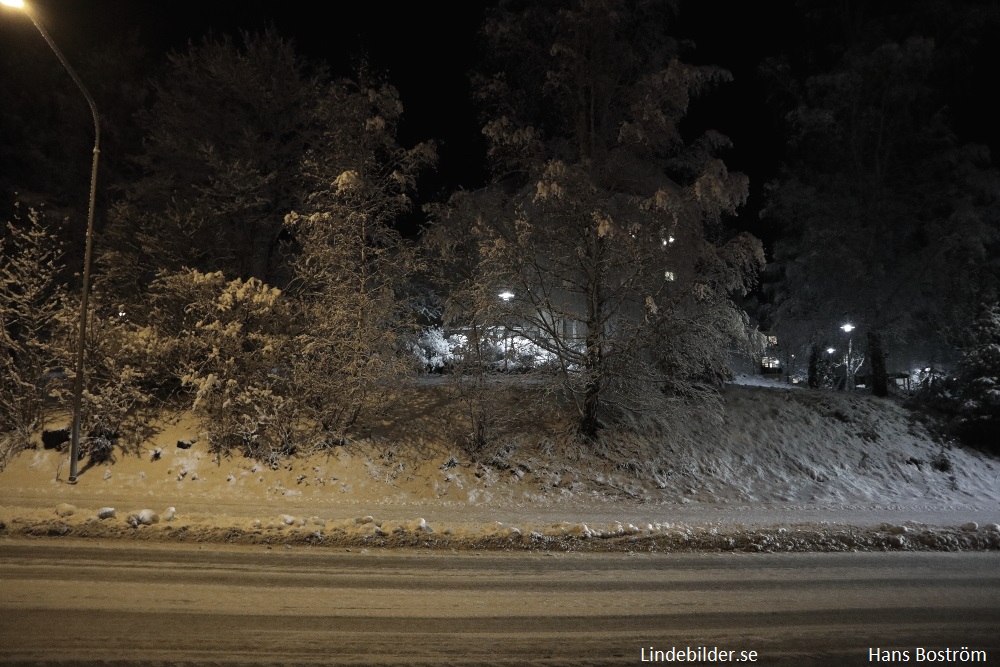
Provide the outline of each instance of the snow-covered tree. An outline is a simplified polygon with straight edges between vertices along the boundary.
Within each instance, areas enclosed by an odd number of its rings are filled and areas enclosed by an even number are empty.
[[[989,446],[997,452],[996,434],[1000,425],[1000,305],[994,304],[982,307],[972,329],[959,365],[955,396],[958,402],[957,411],[959,418],[958,430],[965,437],[975,442]]]
[[[362,73],[360,83],[344,80],[332,83],[317,111],[324,125],[316,146],[303,155],[303,175],[309,191],[297,209],[285,217],[285,226],[297,243],[290,294],[295,304],[296,332],[292,378],[306,415],[325,431],[341,434],[365,412],[375,410],[390,398],[394,383],[413,364],[402,343],[408,316],[404,295],[407,279],[416,266],[414,253],[392,226],[398,216],[409,210],[417,173],[435,162],[435,152],[429,143],[406,149],[397,143],[396,134],[403,109],[395,88],[371,81]]]
[[[429,143],[403,149],[395,139],[403,108],[396,90],[361,71],[356,79],[333,80],[300,60],[290,43],[269,32],[259,35],[243,34],[240,42],[213,39],[171,56],[152,108],[144,118],[147,135],[144,152],[137,158],[146,175],[127,189],[127,198],[116,207],[102,255],[101,288],[124,302],[139,326],[149,326],[161,342],[175,338],[186,343],[169,347],[176,366],[186,366],[185,382],[218,425],[217,447],[238,430],[245,450],[287,451],[286,435],[254,430],[258,416],[274,425],[294,412],[325,430],[342,432],[366,410],[379,405],[402,368],[400,339],[405,281],[414,264],[412,252],[393,228],[397,217],[408,210],[418,171],[434,162],[435,154]],[[252,319],[267,323],[268,336],[284,336],[281,348],[286,357],[216,368],[196,342],[207,340],[209,319],[190,319],[184,308],[216,307],[223,290],[268,292],[276,287],[282,289],[271,308],[283,316],[272,320],[259,311]],[[208,377],[224,377],[241,388],[238,396]],[[152,308],[136,307],[153,281]],[[183,327],[174,326],[163,312],[173,312]],[[260,384],[277,367],[280,379]],[[231,420],[221,417],[222,405],[231,412]],[[250,345],[271,352],[280,346]]]
[[[222,270],[231,278],[256,278],[276,285],[284,275],[281,253],[284,215],[295,207],[305,193],[301,164],[306,149],[322,150],[318,143],[321,120],[316,116],[324,81],[322,71],[313,70],[298,56],[292,43],[269,31],[262,34],[243,33],[238,40],[211,38],[170,55],[165,73],[156,82],[152,106],[139,117],[145,132],[143,151],[135,158],[144,175],[125,188],[126,197],[114,207],[100,258],[105,284],[123,297],[137,299],[160,270],[175,271],[185,267],[208,272]]]
[[[730,77],[720,68],[688,65],[679,60],[678,45],[662,31],[672,18],[673,3],[656,1],[571,0],[534,3],[511,10],[505,5],[489,16],[483,33],[491,51],[489,65],[476,81],[496,184],[460,204],[469,210],[464,223],[448,222],[442,234],[468,234],[480,260],[467,288],[476,317],[515,326],[556,358],[556,376],[576,407],[581,432],[592,436],[616,410],[636,410],[648,405],[654,386],[684,389],[719,380],[732,345],[747,340],[746,321],[729,297],[751,284],[763,259],[760,244],[749,236],[729,236],[719,222],[745,202],[747,177],[729,172],[717,155],[729,141],[713,131],[688,142],[679,128],[692,96]]]
[[[66,359],[64,352],[53,340],[65,294],[63,285],[62,246],[58,243],[54,227],[39,210],[23,211],[16,205],[14,218],[7,224],[8,236],[0,241],[0,348],[0,434],[13,433],[19,446],[25,444],[33,431],[41,425],[49,389],[47,372],[63,365]]]

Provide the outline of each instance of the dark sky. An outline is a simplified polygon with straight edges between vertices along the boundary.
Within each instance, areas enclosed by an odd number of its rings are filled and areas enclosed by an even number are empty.
[[[457,2],[344,3],[278,2],[271,0],[149,2],[144,0],[34,0],[47,27],[71,62],[74,49],[136,32],[140,43],[153,54],[184,48],[189,41],[197,41],[207,34],[234,34],[240,30],[259,31],[273,26],[282,36],[293,39],[299,51],[309,59],[325,63],[333,74],[351,75],[362,56],[400,90],[405,109],[402,142],[411,143],[433,138],[442,142],[442,167],[446,172],[440,185],[477,187],[485,176],[480,164],[482,148],[475,111],[469,98],[468,70],[478,51],[477,30],[489,3],[476,0]],[[13,20],[10,10],[0,14],[4,23]],[[12,29],[6,25],[0,37]]]
[[[327,63],[334,73],[349,74],[362,53],[372,65],[386,72],[390,81],[399,88],[406,110],[404,140],[435,138],[444,142],[442,160],[449,184],[472,186],[484,176],[479,166],[479,126],[469,96],[467,74],[478,53],[477,29],[491,1],[475,0],[456,2],[343,3],[320,5],[312,2],[263,0],[151,2],[144,0],[34,0],[42,19],[72,62],[74,50],[137,31],[140,43],[152,53],[181,48],[211,32],[232,34],[240,29],[259,30],[273,25],[283,35],[292,38],[304,56]],[[739,9],[720,25],[709,3],[690,3],[683,10],[679,27],[698,42],[697,60],[727,66],[745,80],[765,45],[773,44],[779,2],[763,8]],[[728,105],[718,109],[719,119],[728,119],[733,129],[753,140],[754,133],[745,131],[752,122],[743,101],[741,113],[732,114],[733,95],[743,94],[746,84],[713,96]],[[5,22],[14,20],[8,10],[1,19]]]
[[[478,53],[477,29],[490,2],[483,0],[451,2],[312,3],[295,0],[219,0],[155,2],[147,0],[35,0],[40,16],[72,62],[75,51],[134,32],[151,55],[179,48],[208,34],[232,34],[240,29],[259,30],[273,25],[281,35],[292,38],[305,57],[325,62],[334,74],[351,74],[361,54],[399,89],[406,110],[401,138],[405,144],[432,138],[440,142],[440,171],[422,183],[422,199],[436,199],[457,186],[476,188],[487,178],[482,165],[483,146],[466,76]],[[685,0],[671,35],[693,40],[697,47],[686,58],[696,63],[721,65],[732,71],[735,80],[693,104],[691,132],[711,127],[731,136],[736,147],[725,157],[730,169],[746,171],[751,177],[751,201],[742,217],[744,226],[753,230],[763,183],[775,173],[783,140],[775,119],[765,111],[765,93],[755,71],[763,58],[787,52],[802,42],[828,39],[828,35],[806,34],[792,17],[795,0],[771,0],[759,3]],[[996,151],[997,133],[981,92],[958,93],[959,134],[966,140],[985,141]],[[13,11],[2,7],[0,39],[38,38],[29,28],[13,26]],[[981,65],[983,75],[993,66]]]

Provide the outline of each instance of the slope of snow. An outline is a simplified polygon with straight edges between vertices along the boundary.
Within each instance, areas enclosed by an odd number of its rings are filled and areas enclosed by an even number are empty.
[[[667,416],[644,420],[631,430],[607,431],[594,443],[581,443],[537,415],[514,422],[474,459],[455,446],[460,419],[440,412],[448,404],[447,383],[420,386],[406,407],[406,428],[384,429],[363,440],[289,460],[274,468],[238,457],[213,456],[199,439],[198,426],[183,414],[169,421],[140,455],[119,455],[114,463],[84,469],[76,486],[65,485],[66,455],[40,448],[20,453],[0,475],[0,534],[37,534],[284,543],[469,546],[544,548],[568,544],[593,548],[726,548],[777,550],[815,548],[1000,548],[1000,463],[971,449],[936,443],[918,419],[895,400],[826,391],[777,391],[761,386],[728,385],[719,404],[680,404]],[[178,440],[197,440],[188,450],[177,446]]]

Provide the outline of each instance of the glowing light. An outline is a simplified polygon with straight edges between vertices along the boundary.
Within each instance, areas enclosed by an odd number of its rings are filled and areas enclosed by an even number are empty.
[[[832,354],[836,351],[834,348],[830,347],[831,348],[827,348],[826,350],[828,354]]]
[[[498,294],[499,298],[506,302],[514,298],[515,295],[509,291],[505,291]]]
[[[23,0],[0,0],[0,4],[8,6],[19,9],[24,8],[24,4]]]
[[[664,275],[665,279],[668,281],[674,281],[675,279],[675,275],[673,271],[666,271]]]
[[[856,328],[853,324],[847,323],[839,327],[845,332],[849,333],[854,329]]]

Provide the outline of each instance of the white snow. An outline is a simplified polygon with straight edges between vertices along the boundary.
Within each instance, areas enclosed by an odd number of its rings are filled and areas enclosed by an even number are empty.
[[[184,534],[202,540],[286,541],[307,540],[315,544],[459,544],[551,548],[555,545],[652,545],[664,548],[771,550],[818,548],[1000,548],[1000,462],[977,451],[932,439],[918,417],[893,400],[852,393],[787,388],[782,382],[756,381],[729,385],[717,405],[678,403],[672,414],[611,433],[586,446],[553,437],[546,424],[523,424],[472,459],[414,421],[421,447],[371,439],[312,456],[293,458],[272,469],[234,457],[221,466],[197,445],[188,450],[165,445],[158,459],[122,456],[114,464],[116,484],[108,485],[96,470],[71,487],[53,480],[61,459],[55,451],[25,451],[0,474],[0,524],[19,531],[60,522],[45,534],[62,534],[65,526],[96,536],[130,535],[114,531],[142,526],[144,539]],[[152,510],[138,511],[116,520],[113,506],[167,503],[163,524]],[[447,387],[425,383],[416,391],[437,392]],[[142,480],[136,473],[141,465],[148,475]],[[177,443],[176,432],[164,438]]]

